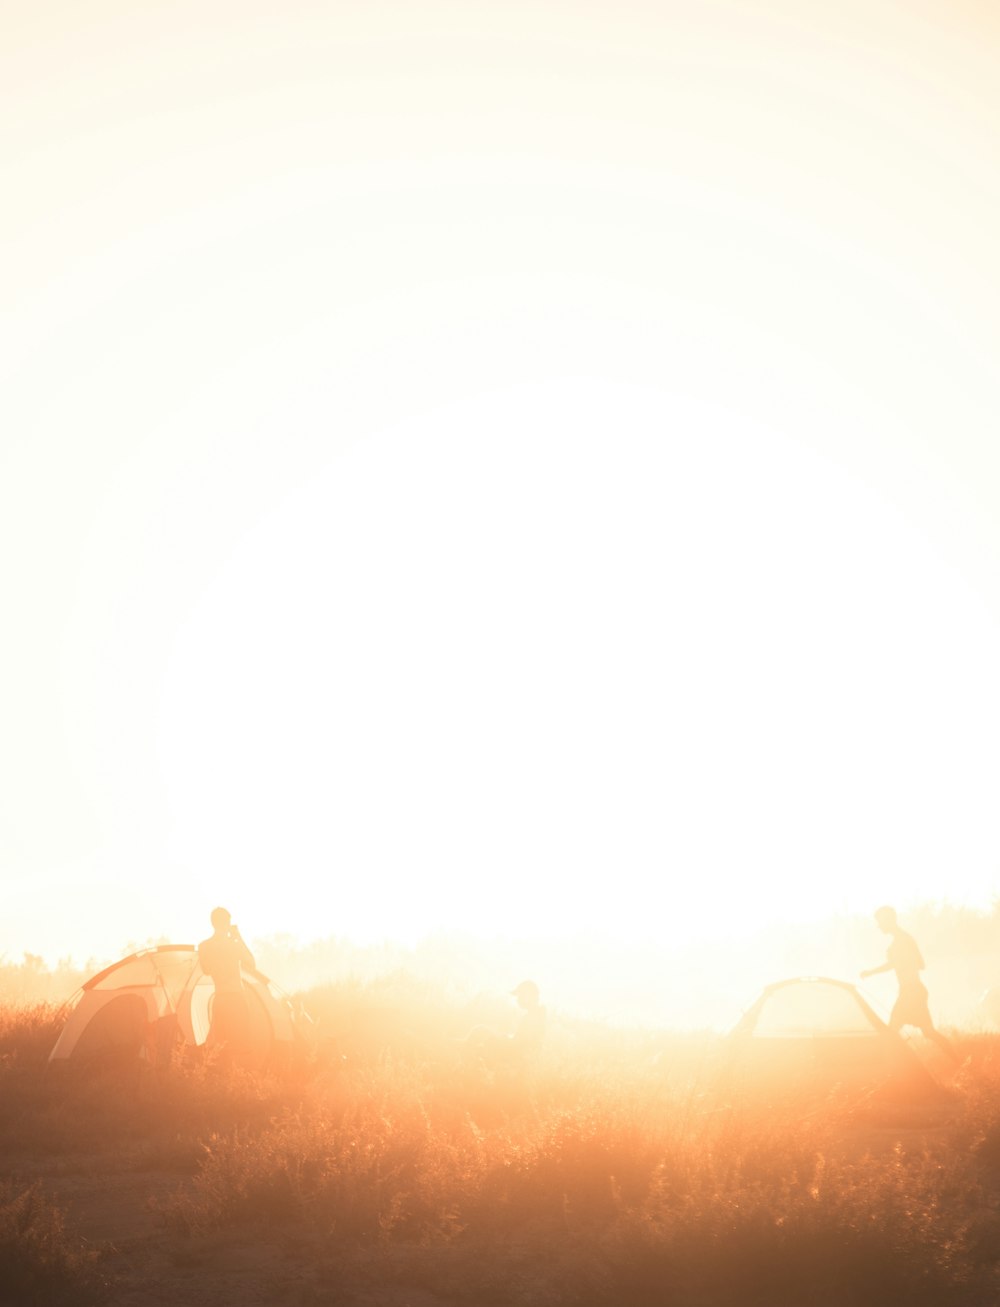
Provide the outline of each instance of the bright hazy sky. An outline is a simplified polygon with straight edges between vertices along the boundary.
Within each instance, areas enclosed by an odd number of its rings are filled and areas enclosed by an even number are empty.
[[[0,951],[108,956],[130,940],[199,938],[214,903],[227,903],[247,934],[413,939],[443,927],[528,937],[583,932],[676,941],[928,898],[988,905],[1000,873],[1000,326],[1000,19],[989,0],[492,2],[35,3],[6,5],[0,43],[0,274],[0,740]]]

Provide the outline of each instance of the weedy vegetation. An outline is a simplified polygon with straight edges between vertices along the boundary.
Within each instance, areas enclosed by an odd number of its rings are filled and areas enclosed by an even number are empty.
[[[0,1281],[9,1303],[112,1302],[143,1281],[142,1247],[87,1246],[45,1194],[68,1172],[175,1177],[149,1218],[149,1241],[168,1245],[179,1277],[195,1266],[208,1278],[219,1249],[270,1244],[294,1250],[294,1286],[278,1260],[253,1301],[323,1304],[398,1303],[417,1288],[428,1302],[584,1307],[794,1307],[866,1307],[900,1294],[910,1307],[966,1307],[1000,1300],[1000,1040],[983,1034],[960,1041],[969,1059],[944,1094],[916,1102],[809,1079],[754,1086],[732,1075],[731,1052],[722,1040],[623,1032],[555,1020],[539,1060],[526,1066],[488,1066],[459,1037],[478,1021],[503,1022],[506,1009],[464,1004],[399,977],[383,983],[315,990],[302,998],[317,1022],[298,1062],[255,1075],[178,1055],[167,1070],[135,1066],[59,1075],[45,1064],[60,1018],[49,1007],[9,1008],[0,1012],[0,1144],[9,1180],[0,1192]],[[145,1301],[171,1301],[178,1291],[160,1269]]]

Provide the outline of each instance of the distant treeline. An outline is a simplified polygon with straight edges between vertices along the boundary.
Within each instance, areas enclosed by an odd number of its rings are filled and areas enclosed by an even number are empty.
[[[349,979],[364,983],[399,972],[429,983],[463,1003],[479,994],[506,995],[517,982],[530,976],[540,984],[544,1003],[570,1014],[629,1025],[682,1029],[729,1029],[766,983],[796,975],[824,975],[856,981],[861,970],[883,959],[887,943],[870,916],[842,914],[800,926],[772,925],[744,938],[703,939],[683,945],[650,937],[628,941],[588,940],[508,941],[452,933],[431,937],[411,946],[393,942],[359,944],[337,936],[302,944],[290,936],[251,939],[258,967],[290,994]],[[916,936],[925,957],[932,1010],[941,1024],[972,1028],[990,1024],[979,1001],[986,990],[1000,988],[1000,902],[987,911],[946,904],[898,905],[904,925]],[[20,962],[0,956],[0,1001],[18,1004],[64,1001],[95,971],[116,958],[92,959],[79,964],[68,958],[49,969],[41,957],[26,952]],[[862,985],[875,1007],[887,1012],[894,996],[894,978],[881,976]],[[124,944],[119,956],[168,940]]]
[[[8,1004],[31,1005],[42,1003],[60,1003],[66,1000],[100,964],[91,960],[79,966],[69,958],[60,960],[55,968],[48,968],[41,957],[25,951],[22,962],[11,962],[6,957],[0,958],[0,1001]]]

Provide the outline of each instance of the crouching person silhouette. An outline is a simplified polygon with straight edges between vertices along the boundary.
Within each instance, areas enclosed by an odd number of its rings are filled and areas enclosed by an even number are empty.
[[[524,980],[511,991],[520,1009],[514,1031],[504,1037],[488,1027],[476,1026],[464,1039],[457,1041],[487,1065],[494,1068],[519,1069],[532,1061],[541,1049],[546,1025],[546,1012],[540,1001],[539,986],[533,980]]]
[[[242,938],[227,909],[218,906],[211,913],[212,935],[198,945],[199,962],[204,973],[210,977],[214,987],[210,1025],[205,1048],[217,1050],[226,1061],[234,1056],[245,1057],[250,1053],[252,1045],[252,1028],[249,998],[243,978],[244,969],[255,970],[254,957]]]

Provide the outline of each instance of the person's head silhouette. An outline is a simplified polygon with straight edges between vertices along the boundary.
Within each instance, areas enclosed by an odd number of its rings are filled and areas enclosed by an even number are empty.
[[[881,906],[875,911],[874,916],[876,922],[883,933],[891,934],[898,928],[897,914],[895,909],[890,906]]]
[[[526,1009],[538,1006],[540,1001],[540,992],[537,984],[531,980],[523,980],[510,993],[516,998],[520,1007]]]
[[[214,930],[218,933],[224,933],[229,930],[231,923],[231,913],[225,908],[220,906],[213,909],[210,915],[210,919]]]

